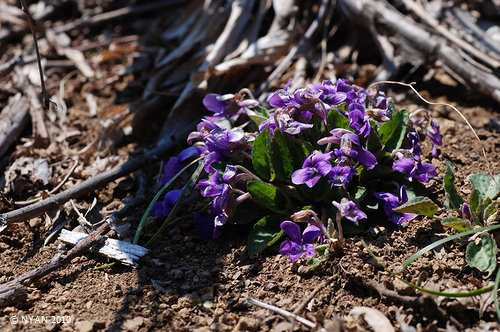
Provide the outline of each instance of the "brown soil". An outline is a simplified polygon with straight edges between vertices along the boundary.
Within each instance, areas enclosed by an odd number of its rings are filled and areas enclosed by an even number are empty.
[[[349,314],[353,308],[363,306],[376,309],[383,313],[397,330],[406,331],[461,330],[500,330],[490,293],[472,298],[452,299],[424,297],[385,272],[368,253],[361,240],[366,241],[375,254],[391,269],[410,281],[427,288],[445,291],[470,290],[488,286],[493,282],[469,267],[464,260],[465,242],[453,242],[426,254],[403,272],[400,264],[418,250],[453,231],[443,228],[439,222],[430,218],[418,218],[403,227],[379,227],[379,234],[348,237],[343,250],[331,255],[330,259],[313,271],[292,264],[288,258],[280,256],[276,248],[271,248],[255,261],[247,258],[245,230],[235,229],[216,241],[199,240],[191,221],[185,219],[167,231],[135,269],[117,264],[110,268],[94,269],[110,262],[106,258],[89,253],[75,259],[71,263],[35,284],[26,302],[0,309],[0,331],[60,330],[67,331],[120,330],[141,331],[154,330],[183,331],[269,331],[310,330],[299,322],[291,323],[282,316],[265,309],[247,304],[244,300],[246,295],[296,314],[338,332],[341,326],[349,331],[373,329],[364,322]],[[77,141],[64,140],[63,144],[54,144],[45,149],[34,149],[20,141],[5,169],[9,169],[17,158],[46,159],[53,168],[52,179],[61,180],[72,166],[66,152],[81,149],[92,141],[101,125],[97,118],[89,115],[84,92],[90,89],[97,98],[99,109],[111,110],[109,106],[128,102],[133,93],[124,89],[135,79],[130,75],[90,88],[80,85],[78,75],[67,80],[68,127],[80,131]],[[463,121],[450,109],[439,106],[433,108],[444,135],[440,158],[436,162],[439,176],[427,185],[432,198],[443,207],[444,198],[442,183],[445,166],[444,158],[451,160],[456,168],[456,184],[462,196],[468,197],[471,191],[468,175],[488,171],[479,144]],[[18,224],[0,235],[0,283],[5,283],[51,259],[59,242],[43,245],[47,233],[53,227],[46,216]],[[122,163],[152,145],[159,128],[158,121],[152,121],[151,136],[127,138],[116,149],[109,146],[84,157],[62,189],[66,189],[97,173],[118,163]],[[453,89],[448,86],[446,99],[426,91],[425,96],[437,101],[449,100],[463,111],[482,139],[493,173],[499,174],[500,134],[488,123],[499,114],[487,105],[475,106],[456,98]],[[95,197],[103,216],[122,207],[124,198],[134,196],[140,186],[137,173],[76,200],[76,204],[85,211]],[[24,186],[22,191],[12,190],[3,196],[4,211],[13,209],[11,202],[30,199],[40,190],[53,187],[54,183],[31,182],[31,175],[20,176],[18,171],[15,185]],[[11,324],[11,316],[69,316],[69,324]],[[101,77],[112,77],[117,66],[128,66],[132,60],[133,54],[125,52],[111,62],[102,63],[99,69]],[[148,177],[147,198],[152,198],[160,165],[153,165],[142,172]],[[71,229],[78,225],[77,218],[70,205],[64,205],[61,214],[69,220],[66,228]],[[126,219],[135,228],[148,202],[138,205],[135,212]],[[405,98],[399,105],[414,109],[423,105],[419,100]],[[143,237],[152,236],[157,225],[151,220]],[[396,291],[397,296],[379,295],[375,286],[387,291]],[[58,81],[53,79],[47,83],[54,89]],[[96,56],[103,52],[101,47],[88,57]],[[441,207],[440,216],[447,215],[447,211]],[[112,231],[108,236],[117,237]]]

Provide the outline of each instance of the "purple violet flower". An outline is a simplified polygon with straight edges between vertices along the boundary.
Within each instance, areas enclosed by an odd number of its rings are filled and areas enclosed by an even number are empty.
[[[198,232],[199,237],[203,239],[214,239],[218,237],[222,234],[223,226],[216,226],[214,220],[215,222],[215,215],[211,214],[195,214],[193,218],[194,222],[197,226]]]
[[[410,182],[414,179],[423,182],[428,182],[429,180],[437,175],[436,169],[434,165],[430,163],[423,163],[419,162],[415,163],[412,159],[408,158],[403,158],[398,160],[394,161],[392,169],[399,172],[406,173]]]
[[[472,217],[469,205],[470,204],[464,203],[461,208],[462,216],[462,218],[468,220],[472,220]]]
[[[215,124],[215,123],[211,121],[206,119],[202,119],[202,120],[197,126],[197,130],[190,133],[188,136],[187,140],[188,144],[192,144],[194,140],[195,141],[203,140],[205,137],[209,135],[212,130],[220,128],[220,127]]]
[[[168,192],[167,192],[165,196],[163,201],[158,201],[154,204],[152,209],[152,213],[156,218],[160,218],[167,217],[170,213],[173,207],[179,198],[180,194],[181,194],[181,190],[173,190]]]
[[[333,150],[335,155],[340,158],[344,157],[348,157],[358,161],[366,167],[370,169],[374,168],[377,163],[376,157],[370,152],[361,146],[359,136],[345,129],[337,128],[329,132],[333,135],[331,136],[320,139],[317,143],[321,145],[331,143],[340,145],[340,149]]]
[[[436,145],[442,146],[442,141],[443,135],[439,133],[440,128],[439,124],[435,121],[431,119],[431,126],[426,128],[426,132],[431,141],[432,145],[432,157],[437,158],[438,154],[438,152],[436,148]]]
[[[353,103],[348,106],[348,119],[350,123],[350,127],[356,131],[359,135],[363,135],[366,138],[370,134],[371,128],[369,121],[365,117],[365,110],[363,105],[357,103]]]
[[[345,187],[352,178],[352,176],[357,174],[357,170],[353,168],[349,167],[341,166],[334,166],[328,175],[330,179],[327,181],[331,184],[335,186],[340,186]]]
[[[207,173],[212,173],[213,171],[211,164],[214,162],[232,159],[240,159],[244,153],[250,154],[251,150],[250,145],[243,130],[239,128],[229,129],[225,129],[218,127],[212,130],[211,130],[209,135],[205,136],[204,141],[206,145],[208,153],[204,161],[204,168]]]
[[[164,175],[162,175],[160,180],[162,184],[165,184],[174,176],[181,170],[184,165],[184,162],[191,159],[196,158],[205,153],[207,147],[198,145],[194,145],[183,150],[179,153],[177,157],[170,157],[166,164],[164,166]]]
[[[344,217],[348,220],[352,222],[357,222],[361,219],[363,219],[367,218],[367,215],[357,207],[357,205],[353,202],[344,197],[345,198],[342,198],[340,203],[336,202],[337,201],[332,201],[332,203],[340,212],[342,217]]]
[[[337,91],[337,85],[334,85],[330,80],[326,80],[319,84],[308,84],[308,88],[315,92],[320,92],[318,98],[323,101],[331,105],[336,105],[341,103],[346,100],[346,91]]]
[[[374,192],[375,197],[384,201],[384,210],[390,221],[398,225],[406,221],[412,220],[418,216],[418,214],[406,213],[401,213],[393,212],[393,209],[407,202],[408,198],[405,186],[403,184],[399,190],[399,196],[395,194],[387,192]]]
[[[240,94],[233,95],[233,94],[220,95],[218,94],[209,94],[204,97],[202,102],[205,107],[216,114],[214,116],[206,117],[210,120],[216,120],[224,118],[231,119],[236,117],[242,113],[248,113],[250,108],[254,108],[259,105],[258,101],[251,99],[246,99]]]
[[[276,91],[267,98],[267,103],[268,101],[269,105],[275,108],[282,108],[286,106],[292,99],[293,101],[293,94],[289,93],[288,90],[292,82],[290,79],[283,89],[280,89]]]
[[[283,132],[287,133],[291,135],[296,135],[305,130],[313,127],[313,125],[300,122],[293,119],[286,110],[276,110],[273,114],[274,121],[277,127]]]
[[[294,184],[305,184],[310,188],[314,187],[321,177],[329,174],[333,166],[330,161],[332,154],[331,152],[327,153],[322,153],[318,151],[314,151],[311,155],[306,158],[301,169],[297,170],[292,174],[291,179]]]
[[[215,197],[212,205],[213,213],[216,215],[215,220],[215,225],[220,226],[226,223],[227,219],[233,214],[235,206],[234,199],[230,193],[231,186],[230,183],[236,174],[236,167],[228,164],[224,172],[216,171],[210,175],[210,180],[200,180],[197,186],[203,197]]]
[[[300,228],[296,223],[289,221],[285,221],[281,223],[280,227],[288,236],[291,240],[285,240],[280,246],[280,253],[284,256],[289,256],[293,263],[305,254],[307,259],[314,256],[315,250],[312,242],[321,235],[321,230],[317,227],[313,225],[308,226],[301,235]]]
[[[408,131],[407,138],[409,141],[410,147],[406,150],[410,151],[413,157],[417,162],[421,162],[421,158],[422,150],[420,144],[420,137],[418,133],[414,130]]]

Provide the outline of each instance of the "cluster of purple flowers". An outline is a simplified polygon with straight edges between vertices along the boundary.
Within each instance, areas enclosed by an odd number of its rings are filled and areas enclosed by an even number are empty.
[[[268,96],[267,102],[273,109],[265,120],[258,123],[258,132],[247,131],[250,126],[235,126],[251,119],[260,105],[255,99],[245,97],[244,93],[229,95],[208,94],[202,102],[213,115],[205,117],[188,137],[188,143],[193,145],[176,156],[169,159],[165,166],[162,182],[167,182],[189,161],[200,157],[204,158],[204,172],[197,185],[200,195],[212,199],[209,213],[196,214],[195,219],[202,237],[218,237],[222,228],[234,214],[237,207],[242,201],[252,197],[246,187],[247,180],[261,180],[245,168],[237,165],[250,164],[253,144],[257,136],[268,127],[272,140],[277,129],[284,134],[306,139],[314,136],[307,133],[319,122],[325,129],[314,142],[310,142],[314,148],[304,160],[301,167],[291,172],[290,184],[314,188],[321,179],[346,196],[326,203],[336,208],[338,216],[354,223],[369,217],[361,210],[349,188],[357,186],[362,172],[372,170],[379,165],[407,175],[409,181],[427,182],[436,175],[436,168],[430,163],[422,162],[421,131],[425,131],[432,144],[432,156],[437,157],[438,152],[436,146],[442,145],[442,136],[439,132],[439,125],[425,112],[420,112],[424,117],[413,116],[403,144],[400,149],[378,153],[368,150],[367,143],[380,124],[391,120],[394,108],[392,100],[376,89],[365,89],[349,84],[346,80],[340,79],[335,82],[325,81],[320,84],[310,84],[305,88],[290,92],[290,83]],[[282,243],[280,252],[295,261],[304,255],[308,258],[312,257],[315,251],[313,243],[318,237],[324,240],[325,231],[316,219],[302,231],[295,221],[283,221],[280,228],[290,238]],[[408,201],[405,185],[398,185],[397,193],[385,192],[371,193],[384,204],[383,209],[389,220],[397,224],[414,219],[417,215],[405,213],[397,213],[392,210]],[[156,217],[167,216],[180,194],[180,190],[173,190],[166,194],[164,200],[155,204],[153,212]],[[345,128],[328,128],[330,112],[336,112],[335,117],[343,118]]]

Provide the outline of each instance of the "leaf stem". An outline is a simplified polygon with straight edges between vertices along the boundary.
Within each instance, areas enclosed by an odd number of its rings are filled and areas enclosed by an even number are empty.
[[[249,170],[243,166],[241,165],[235,165],[236,169],[240,170],[250,175],[254,179],[258,181],[262,181],[263,180]]]

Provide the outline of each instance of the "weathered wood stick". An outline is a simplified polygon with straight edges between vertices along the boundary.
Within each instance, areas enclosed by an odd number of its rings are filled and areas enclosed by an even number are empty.
[[[29,101],[19,93],[9,99],[8,104],[2,111],[0,115],[0,158],[4,155],[12,144],[18,137],[29,121]]]
[[[148,249],[144,248],[144,247],[127,242],[109,238],[104,238],[104,244],[95,249],[91,247],[90,252],[96,252],[112,259],[117,260],[126,265],[137,267],[137,263],[138,259],[148,253]],[[82,233],[62,229],[58,239],[64,242],[75,245],[79,243],[89,235]]]

